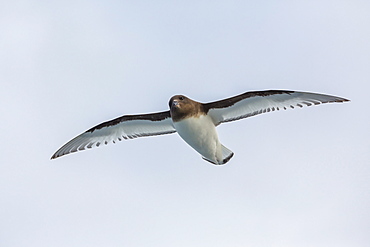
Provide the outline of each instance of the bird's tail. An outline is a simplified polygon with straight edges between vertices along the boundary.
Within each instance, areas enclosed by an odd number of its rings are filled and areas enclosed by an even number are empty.
[[[203,159],[207,161],[216,165],[222,165],[226,163],[233,157],[234,153],[230,150],[224,146],[222,145],[221,144],[222,152],[222,160],[217,162],[217,163],[214,161],[202,156]]]
[[[234,153],[230,150],[224,146],[222,145],[221,144],[222,148],[222,159],[223,159],[221,164],[225,164],[226,163],[233,157]]]

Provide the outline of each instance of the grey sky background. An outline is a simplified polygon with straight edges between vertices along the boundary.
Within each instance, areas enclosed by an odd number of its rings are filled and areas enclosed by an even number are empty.
[[[0,171],[0,247],[79,246],[210,246],[214,247],[235,246],[316,246],[368,246],[370,239],[370,142],[368,93],[370,89],[370,1],[68,1],[36,1],[3,1],[0,5],[1,142]],[[236,154],[226,166],[216,167],[205,161],[176,134],[132,140],[70,155],[51,161],[50,156],[64,143],[96,124],[126,114],[154,112],[168,109],[168,99],[175,94],[184,94],[198,101],[206,102],[229,97],[249,90],[284,89],[324,93],[350,98],[350,103],[329,105],[266,114],[219,126],[220,141]]]

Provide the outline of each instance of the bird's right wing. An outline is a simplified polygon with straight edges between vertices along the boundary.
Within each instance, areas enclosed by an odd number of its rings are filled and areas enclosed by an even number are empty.
[[[216,125],[223,123],[237,120],[276,110],[307,106],[316,105],[326,103],[343,102],[350,101],[347,99],[335,96],[315,93],[281,90],[269,90],[265,91],[260,91],[248,92],[226,99],[203,104],[204,109],[211,117]]]
[[[111,142],[121,141],[123,139],[131,139],[146,136],[150,136],[174,133],[176,131],[173,125],[169,110],[164,112],[138,115],[126,115],[100,124],[90,129],[74,138],[61,147],[59,150],[54,153],[51,159],[54,159],[64,155],[78,151],[85,150],[85,148],[99,147],[102,144],[107,144]]]

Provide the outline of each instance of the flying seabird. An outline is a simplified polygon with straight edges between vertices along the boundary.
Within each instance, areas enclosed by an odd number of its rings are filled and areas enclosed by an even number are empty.
[[[216,127],[222,123],[229,122],[257,115],[263,113],[298,107],[317,105],[325,103],[336,103],[350,101],[347,99],[329,95],[315,93],[281,90],[269,90],[265,91],[257,91],[247,92],[230,98],[208,103],[201,103],[193,100],[183,95],[176,95],[171,98],[169,102],[169,106],[170,110],[156,113],[133,115],[125,115],[109,121],[104,122],[88,130],[69,141],[53,154],[51,160],[73,152],[84,150],[87,148],[98,147],[102,144],[114,143],[126,139],[133,139],[138,137],[168,134],[177,132],[181,138],[202,156],[202,158],[216,165],[221,165],[227,163],[232,157],[234,153],[220,143],[216,129]]]

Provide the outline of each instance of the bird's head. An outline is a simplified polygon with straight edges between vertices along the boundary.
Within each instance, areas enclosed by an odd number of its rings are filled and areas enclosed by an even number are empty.
[[[181,120],[182,119],[200,114],[202,104],[191,99],[183,95],[176,95],[170,98],[169,105],[172,119],[175,121]]]

